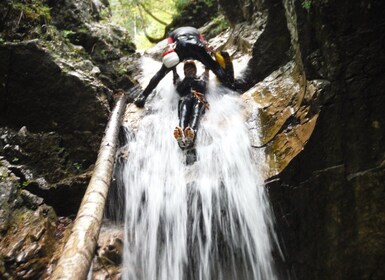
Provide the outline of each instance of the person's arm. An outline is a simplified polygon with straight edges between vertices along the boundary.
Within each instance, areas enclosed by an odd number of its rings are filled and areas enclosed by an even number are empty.
[[[140,96],[139,96],[135,99],[134,104],[138,107],[144,107],[144,105],[148,96],[156,87],[159,83],[164,77],[171,69],[167,68],[166,66],[162,65],[161,69],[154,75],[145,89]]]
[[[185,77],[183,80],[178,83],[177,88],[177,92],[180,94],[184,95],[187,91],[191,90],[191,84],[193,81],[193,79],[188,77]]]
[[[179,85],[180,81],[180,78],[176,70],[176,67],[174,67],[173,70],[173,84],[175,85]]]

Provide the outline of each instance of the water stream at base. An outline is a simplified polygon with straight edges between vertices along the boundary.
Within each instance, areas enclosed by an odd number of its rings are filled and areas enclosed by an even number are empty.
[[[235,94],[223,94],[226,90],[215,85],[215,81],[210,81],[208,99],[210,107],[202,118],[196,142],[197,161],[192,165],[186,165],[184,152],[180,150],[171,133],[178,122],[177,113],[178,96],[175,91],[169,74],[160,84],[155,97],[146,104],[147,113],[139,122],[137,130],[127,128],[129,158],[122,167],[120,182],[124,184],[126,205],[125,214],[124,279],[136,280],[229,279],[276,279],[271,255],[274,239],[272,217],[263,182],[262,170],[264,163],[263,151],[252,151],[248,132],[243,115],[241,99]],[[158,64],[150,60],[145,60],[143,67],[144,77],[151,77],[154,70],[158,69]]]

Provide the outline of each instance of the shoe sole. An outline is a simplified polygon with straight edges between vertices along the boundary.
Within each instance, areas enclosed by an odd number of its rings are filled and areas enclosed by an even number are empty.
[[[188,147],[193,145],[194,141],[195,134],[193,130],[191,129],[186,129],[185,132],[186,142],[186,146],[188,146]]]
[[[183,141],[183,132],[181,128],[178,127],[174,129],[174,138],[177,140],[179,147],[183,148],[185,147],[185,143]]]

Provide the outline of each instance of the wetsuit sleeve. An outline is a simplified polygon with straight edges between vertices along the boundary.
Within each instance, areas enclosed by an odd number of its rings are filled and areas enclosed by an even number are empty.
[[[173,71],[173,81],[174,85],[178,86],[179,85],[181,81],[179,76],[176,70],[176,67],[174,67],[172,71]]]
[[[195,80],[194,89],[197,91],[204,94],[206,91],[206,81],[202,79],[200,79],[196,81]]]
[[[190,78],[185,78],[178,84],[177,88],[177,92],[181,95],[185,95],[189,93],[190,93],[191,89],[191,85],[192,79]]]
[[[168,68],[164,65],[162,65],[161,69],[152,77],[149,83],[145,89],[142,94],[146,97],[155,89],[158,84],[171,69]]]

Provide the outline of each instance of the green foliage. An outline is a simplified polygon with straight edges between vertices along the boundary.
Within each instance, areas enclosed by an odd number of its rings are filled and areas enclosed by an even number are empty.
[[[75,34],[76,34],[74,31],[70,30],[63,30],[62,33],[63,31],[63,35],[65,38],[69,38],[67,37]]]
[[[74,164],[73,162],[73,168],[74,166],[75,170],[80,171],[82,168],[82,163],[75,162]]]
[[[50,22],[51,18],[50,12],[50,8],[46,5],[45,6],[44,0],[29,0],[23,1],[17,0],[13,0],[11,4],[13,10],[20,11],[21,16],[31,20],[36,20],[43,19],[47,22]]]
[[[7,169],[5,168],[0,168],[0,179],[2,180],[6,179],[9,175],[9,173]]]
[[[213,1],[214,0],[204,0],[204,1],[208,7],[210,7],[214,4]]]
[[[22,183],[22,187],[24,187],[24,188],[28,186],[31,182],[29,181],[25,181]]]
[[[214,28],[216,32],[220,33],[222,31],[228,28],[229,27],[229,23],[228,22],[225,18],[224,16],[219,16],[213,19],[212,20],[216,27]]]
[[[310,10],[312,2],[312,0],[303,0],[301,4],[303,8],[307,10],[308,11]]]
[[[20,159],[17,157],[13,157],[11,161],[13,163],[18,163]]]
[[[174,0],[175,4],[175,5],[176,12],[179,12],[183,10],[187,6],[192,3],[196,3],[201,2],[205,3],[208,7],[211,7],[214,3],[214,1],[212,0],[202,0],[193,2],[193,0]]]
[[[175,0],[175,7],[178,12],[184,9],[187,5],[188,4],[192,1],[190,0]]]
[[[105,19],[103,20],[109,19],[110,15],[111,15],[110,12],[109,8],[104,8],[100,11],[100,15],[101,19]]]
[[[134,41],[138,49],[145,49],[153,45],[146,39],[144,31],[145,29],[151,37],[158,38],[164,36],[165,25],[160,22],[161,21],[167,24],[171,22],[173,16],[176,12],[176,2],[183,0],[112,0],[109,2],[111,3],[112,21],[126,28],[130,34],[133,34]],[[160,21],[156,20],[155,18],[159,19]]]

